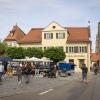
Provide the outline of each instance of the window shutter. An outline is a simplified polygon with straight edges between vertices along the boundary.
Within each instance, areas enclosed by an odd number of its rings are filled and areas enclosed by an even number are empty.
[[[58,39],[58,33],[56,33],[56,39]]]
[[[66,47],[66,53],[68,53],[68,47]]]

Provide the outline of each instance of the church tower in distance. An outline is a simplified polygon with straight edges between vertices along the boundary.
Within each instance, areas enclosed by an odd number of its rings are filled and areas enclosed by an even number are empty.
[[[96,36],[96,53],[100,53],[100,21],[98,24],[98,32]]]

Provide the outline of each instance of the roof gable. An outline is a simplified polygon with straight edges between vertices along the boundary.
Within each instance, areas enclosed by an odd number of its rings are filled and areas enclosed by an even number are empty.
[[[63,30],[67,30],[65,28],[60,25],[56,22],[53,22],[51,23],[41,31],[54,31]]]
[[[67,27],[62,27],[62,26],[55,22],[50,23],[46,28],[33,28],[29,31],[27,35],[24,34],[24,33],[17,25],[13,27],[14,28],[10,31],[9,35],[5,38],[5,41],[17,41],[19,43],[27,43],[25,44],[30,43],[41,43],[42,41],[42,32],[57,31],[66,31],[68,33],[68,37],[66,38],[66,42],[69,43],[77,43],[90,42],[89,37],[89,27],[69,27],[65,28]]]
[[[15,27],[14,25],[11,31],[10,31],[8,35],[4,40],[5,41],[15,41],[19,42],[21,39],[22,38],[26,35],[25,34],[16,24]]]

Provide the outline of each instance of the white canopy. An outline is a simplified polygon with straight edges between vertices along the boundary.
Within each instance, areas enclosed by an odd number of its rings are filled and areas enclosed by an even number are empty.
[[[31,57],[33,58],[29,58],[28,61],[38,61],[38,62],[43,60],[40,59],[35,57]]]
[[[28,59],[13,59],[13,61],[18,62],[28,61]]]
[[[13,59],[13,61],[17,61],[20,62],[25,61],[27,62],[36,61],[34,62],[39,61],[43,61],[41,59],[34,57],[30,58],[20,59]]]
[[[13,59],[13,61],[21,62],[25,61],[26,62],[33,62],[31,61],[36,62],[54,62],[48,58],[44,57],[40,59],[36,57],[32,57],[32,58],[19,59]]]

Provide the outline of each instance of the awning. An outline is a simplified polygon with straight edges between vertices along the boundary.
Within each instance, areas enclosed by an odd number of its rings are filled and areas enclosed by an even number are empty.
[[[12,61],[12,58],[8,57],[0,57],[0,61],[5,62]]]

